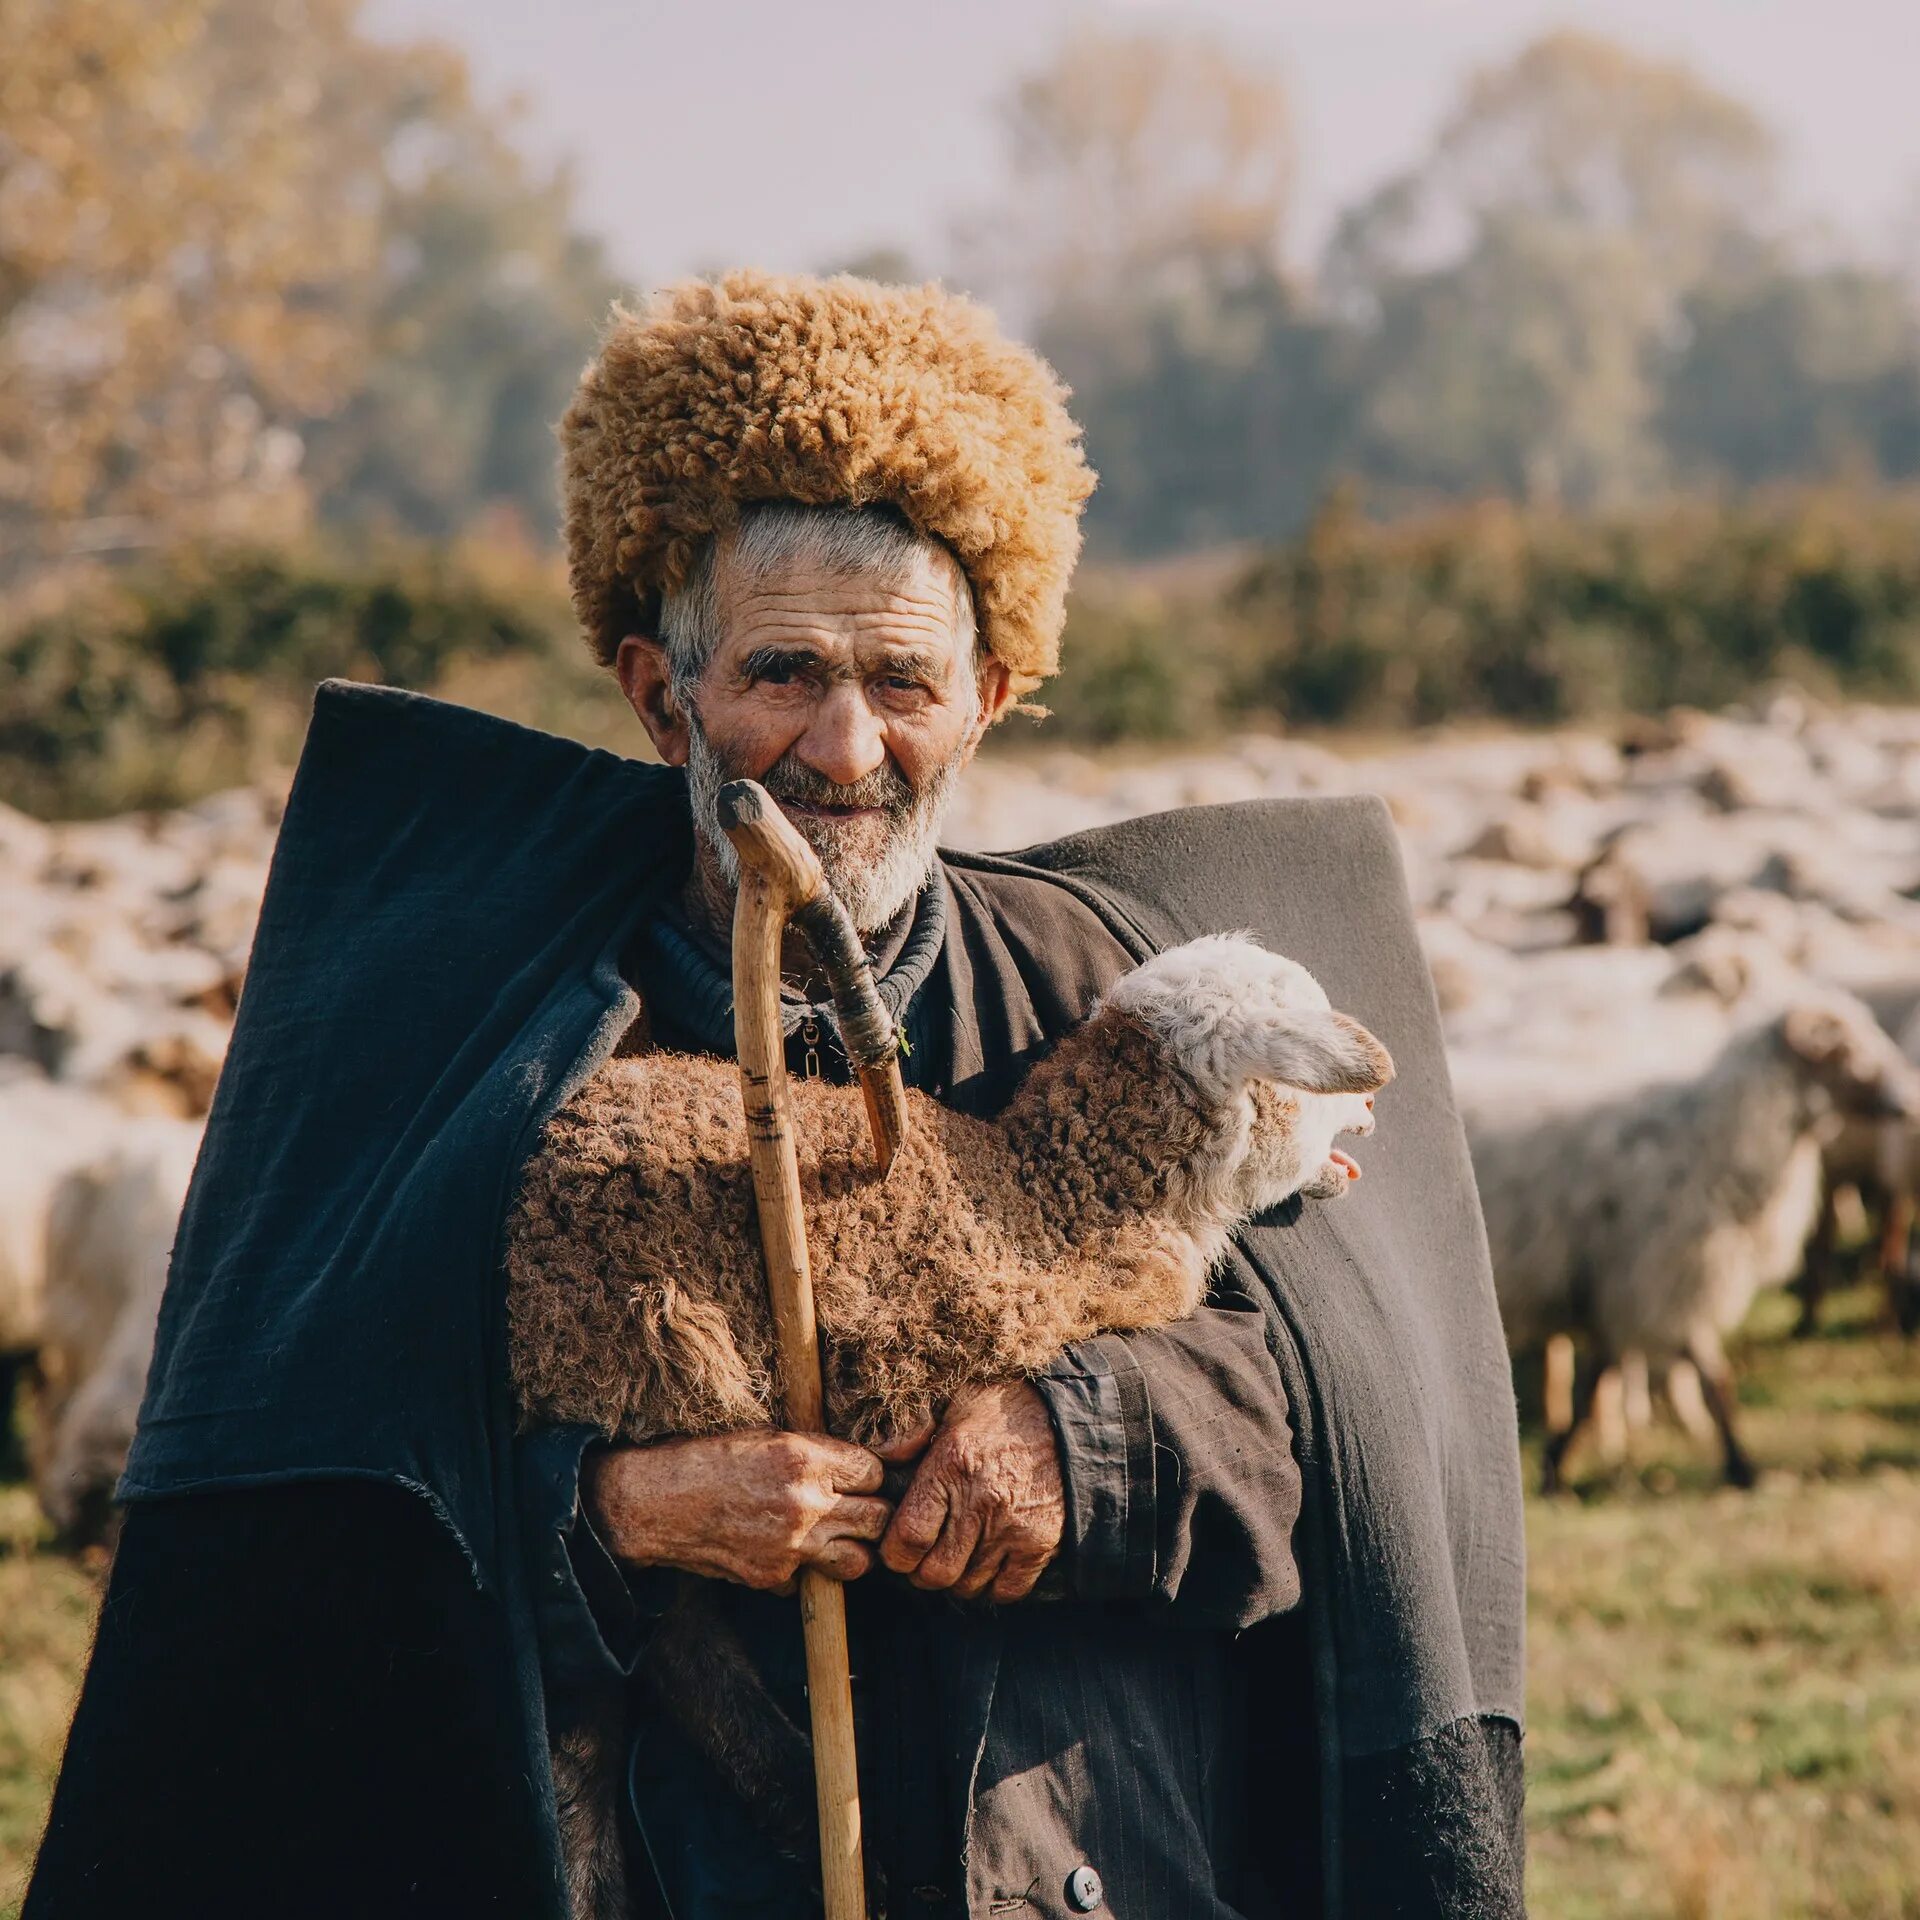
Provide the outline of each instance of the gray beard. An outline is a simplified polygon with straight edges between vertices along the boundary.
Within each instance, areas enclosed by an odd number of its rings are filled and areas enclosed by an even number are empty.
[[[886,837],[877,858],[838,822],[814,817],[794,818],[792,823],[818,856],[828,884],[846,908],[857,932],[867,936],[887,928],[922,888],[934,866],[938,837],[963,758],[958,752],[915,791],[890,762],[850,786],[828,782],[785,755],[761,779],[776,800],[791,799],[816,804],[880,807],[886,814]],[[694,828],[702,846],[712,852],[730,889],[739,885],[738,857],[716,819],[719,789],[738,776],[712,748],[698,719],[689,713],[689,754],[687,767]]]

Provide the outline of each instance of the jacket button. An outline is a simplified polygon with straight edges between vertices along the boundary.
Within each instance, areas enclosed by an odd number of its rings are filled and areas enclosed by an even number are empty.
[[[1065,1892],[1068,1903],[1076,1912],[1087,1913],[1100,1908],[1104,1897],[1104,1888],[1100,1875],[1092,1866],[1083,1864],[1075,1869],[1067,1878]]]

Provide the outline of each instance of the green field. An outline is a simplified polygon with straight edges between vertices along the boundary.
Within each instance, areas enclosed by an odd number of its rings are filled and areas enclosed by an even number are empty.
[[[1572,1498],[1531,1505],[1531,1908],[1546,1920],[1920,1920],[1920,1352],[1872,1329],[1873,1300],[1858,1293],[1832,1302],[1830,1331],[1815,1342],[1787,1343],[1785,1302],[1763,1301],[1742,1352],[1749,1442],[1768,1472],[1751,1495],[1719,1492],[1708,1460],[1666,1429],[1647,1436],[1631,1469],[1586,1477]],[[14,1914],[88,1637],[98,1575],[44,1549],[24,1488],[0,1488],[0,1914]]]

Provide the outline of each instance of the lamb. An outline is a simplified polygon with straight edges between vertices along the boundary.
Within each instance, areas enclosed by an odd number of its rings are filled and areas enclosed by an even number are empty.
[[[1330,1002],[1306,969],[1241,938],[1220,935],[1168,950],[1125,977],[1028,1077],[997,1121],[961,1116],[911,1092],[909,1140],[885,1179],[877,1174],[854,1090],[808,1081],[792,1086],[831,1426],[842,1436],[873,1444],[918,1428],[959,1390],[1028,1374],[1086,1335],[1170,1324],[1199,1306],[1207,1273],[1237,1223],[1296,1194],[1333,1199],[1360,1173],[1335,1137],[1372,1132],[1374,1094],[1393,1074],[1386,1048]],[[523,1422],[587,1422],[624,1441],[767,1424],[776,1407],[773,1347],[736,1069],[715,1059],[646,1054],[609,1061],[556,1114],[523,1176],[505,1247],[511,1378]],[[773,1834],[802,1851],[812,1802],[807,1749],[690,1581],[656,1636],[649,1675],[668,1707]],[[576,1915],[617,1912],[620,1873],[610,1814],[612,1724],[559,1729],[553,1758]]]
[[[959,1387],[1025,1374],[1091,1333],[1164,1325],[1197,1307],[1206,1273],[1236,1223],[1298,1191],[1331,1198],[1359,1171],[1334,1137],[1372,1131],[1372,1095],[1392,1073],[1380,1042],[1330,1005],[1307,970],[1242,940],[1219,936],[1168,951],[1118,982],[1094,1016],[1035,1070],[997,1122],[979,1121],[912,1094],[909,1142],[884,1185],[873,1173],[860,1105],[842,1090],[811,1081],[793,1087],[832,1426],[862,1444],[913,1430]],[[508,1237],[509,1314],[515,1390],[529,1422],[586,1421],[625,1441],[740,1428],[773,1418],[772,1336],[756,1239],[736,1071],[724,1061],[652,1054],[613,1060],[557,1114],[523,1183]]]
[[[1721,1340],[1741,1321],[1759,1289],[1790,1279],[1815,1223],[1820,1200],[1820,1135],[1838,1116],[1920,1116],[1920,1078],[1864,1006],[1845,993],[1800,981],[1787,1005],[1740,1019],[1704,1073],[1695,1079],[1622,1091],[1598,1106],[1529,1115],[1524,1122],[1468,1116],[1469,1133],[1508,1340],[1519,1351],[1566,1332],[1590,1336],[1604,1375],[1633,1352],[1660,1368],[1684,1357],[1696,1367],[1732,1484],[1751,1485],[1754,1471],[1736,1433],[1731,1375]],[[1551,1490],[1577,1427],[1550,1439],[1544,1469]]]

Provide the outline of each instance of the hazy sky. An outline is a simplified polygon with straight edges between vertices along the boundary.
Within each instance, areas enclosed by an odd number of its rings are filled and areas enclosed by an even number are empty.
[[[1283,63],[1298,114],[1301,169],[1296,253],[1309,256],[1337,208],[1421,150],[1467,71],[1556,24],[1578,24],[1663,56],[1680,57],[1766,114],[1784,138],[1797,205],[1884,250],[1920,202],[1920,114],[1915,104],[1917,0],[1590,0],[1578,7],[1523,0],[1208,0],[1178,8],[1014,0],[369,0],[368,22],[384,34],[441,37],[466,49],[487,98],[524,94],[534,149],[575,159],[585,220],[609,238],[617,269],[643,283],[742,260],[777,268],[817,267],[880,244],[902,244],[930,271],[943,267],[952,212],[990,195],[999,178],[992,101],[1078,17],[1203,21]]]

